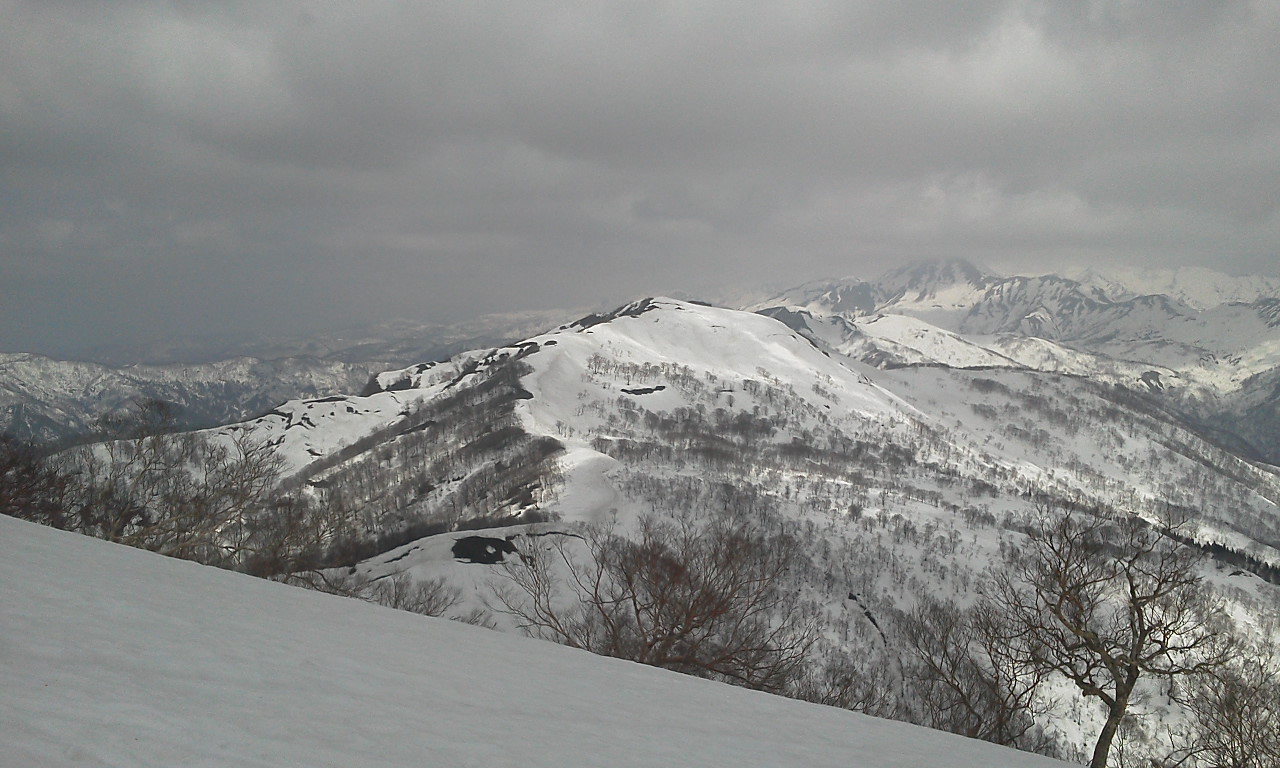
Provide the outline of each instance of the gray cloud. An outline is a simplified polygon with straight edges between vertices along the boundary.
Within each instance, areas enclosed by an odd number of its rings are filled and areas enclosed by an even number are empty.
[[[0,2],[0,278],[0,348],[66,351],[104,343],[227,330],[293,331],[402,316],[431,321],[488,311],[616,301],[641,293],[844,274],[874,275],[902,260],[954,254],[1011,270],[1079,264],[1206,264],[1230,271],[1280,272],[1280,2],[928,2],[430,3]]]

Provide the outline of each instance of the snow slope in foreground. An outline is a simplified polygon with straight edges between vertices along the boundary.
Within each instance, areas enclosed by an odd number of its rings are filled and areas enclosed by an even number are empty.
[[[949,766],[1050,766],[1062,763],[955,736],[731,687],[539,642],[270,583],[0,517],[0,763],[4,766],[425,766]]]

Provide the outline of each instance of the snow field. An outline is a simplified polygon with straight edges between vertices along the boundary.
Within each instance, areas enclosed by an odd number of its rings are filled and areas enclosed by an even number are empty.
[[[917,727],[770,696],[539,642],[274,584],[0,517],[0,665],[6,682],[0,700],[0,764],[8,768],[76,766],[352,766],[796,766],[972,768],[1063,765],[1055,761]]]

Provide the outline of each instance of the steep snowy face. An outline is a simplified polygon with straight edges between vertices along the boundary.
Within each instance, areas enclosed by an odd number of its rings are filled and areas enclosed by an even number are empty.
[[[1051,339],[1070,339],[1094,336],[1106,332],[1099,329],[1114,321],[1117,315],[1128,315],[1133,310],[1113,304],[1097,291],[1089,290],[1075,282],[1050,276],[1037,278],[1010,278],[994,284],[974,303],[961,321],[959,330],[971,333],[989,333],[1014,332]],[[1167,307],[1164,317],[1177,311]]]
[[[614,470],[628,463],[623,454],[632,451],[711,453],[729,460],[739,450],[780,450],[828,429],[855,435],[869,430],[907,429],[921,414],[858,372],[852,362],[828,354],[781,322],[762,316],[666,299],[640,300],[608,316],[596,316],[524,342],[537,349],[522,360],[531,370],[520,380],[531,396],[516,405],[526,432],[555,439],[565,447],[559,462],[565,479],[552,515],[566,519],[598,520],[613,512],[624,524],[644,508],[621,488]],[[694,465],[675,457],[676,474],[690,471]]]
[[[1106,355],[1074,348],[1042,338],[1011,333],[965,335],[947,330],[910,315],[887,313],[858,317],[842,315],[820,315],[801,308],[770,308],[760,313],[780,320],[828,352],[881,369],[918,365],[942,366],[961,369],[1002,368],[1049,372],[1089,378],[1094,381],[1144,390],[1188,390],[1196,384],[1194,379],[1174,369],[1152,363],[1116,359]]]
[[[997,277],[960,260],[911,265],[889,273],[870,283],[843,283],[839,281],[807,285],[779,295],[773,307],[792,306],[818,316],[841,316],[850,319],[871,315],[902,315],[918,319],[986,346],[974,336],[1019,336],[1058,342],[1095,355],[1178,370],[1212,388],[1236,387],[1246,378],[1280,364],[1280,299],[1265,296],[1272,289],[1266,280],[1255,281],[1251,289],[1228,277],[1179,272],[1173,284],[1185,287],[1202,278],[1210,287],[1207,294],[1189,304],[1180,300],[1188,291],[1176,290],[1170,294],[1136,293],[1094,280],[1083,282],[1053,275],[1034,277]],[[832,298],[855,287],[874,296],[873,309],[863,303],[852,313]],[[1210,294],[1252,299],[1250,304],[1210,301]],[[899,331],[918,337],[918,327]],[[878,338],[892,338],[887,328]],[[989,349],[995,356],[1004,354],[1000,349]],[[1152,287],[1162,284],[1159,277],[1152,280]]]
[[[1221,377],[1220,365],[1225,362],[1236,368],[1235,381],[1279,364],[1280,329],[1271,324],[1264,305],[1226,304],[1199,312],[1166,296],[1148,295],[1115,302],[1082,290],[1078,284],[1055,277],[1010,279],[994,286],[959,322],[955,330],[969,334],[1014,334],[1058,341],[1121,360],[1140,361],[1189,371],[1202,367],[1204,375]],[[1230,375],[1221,382],[1232,382]]]
[[[913,264],[888,272],[875,281],[877,308],[881,310],[889,306],[898,306],[919,311],[944,311],[961,309],[971,305],[987,287],[1000,279],[966,261],[955,259]]]
[[[854,278],[811,282],[780,293],[765,301],[755,303],[745,308],[754,311],[778,307],[794,307],[807,310],[816,315],[841,315],[853,317],[888,311],[911,314],[940,321],[951,321],[979,301],[987,287],[1000,279],[963,260],[915,263],[892,271],[871,282],[865,282]]]
[[[708,392],[715,396],[710,403],[749,411],[753,403],[752,392],[770,387],[800,393],[821,401],[826,411],[868,419],[901,417],[909,408],[846,364],[822,351],[810,341],[777,320],[763,316],[666,299],[651,299],[634,303],[605,318],[596,318],[529,340],[541,348],[527,359],[535,371],[524,380],[534,395],[529,404],[530,414],[543,426],[574,419],[583,401],[608,402],[623,398],[642,398],[647,408],[665,410],[699,405],[693,395]]]
[[[780,317],[830,351],[878,367],[926,364],[965,368],[988,366],[1031,369],[1086,377],[1095,381],[1160,394],[1162,406],[1178,409],[1190,421],[1233,442],[1244,441],[1250,454],[1280,463],[1280,452],[1271,436],[1280,426],[1280,396],[1265,385],[1280,368],[1280,300],[1275,279],[1234,278],[1199,269],[1147,274],[1129,271],[1112,281],[1087,272],[1072,279],[1056,275],[996,277],[961,261],[907,266],[864,285],[875,296],[874,311],[838,312],[828,297],[838,291],[839,281],[779,294],[792,305],[755,308]]]

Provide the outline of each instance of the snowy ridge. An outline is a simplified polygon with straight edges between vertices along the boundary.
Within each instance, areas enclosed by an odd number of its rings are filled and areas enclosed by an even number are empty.
[[[246,428],[256,439],[271,445],[285,460],[285,474],[292,474],[350,444],[372,432],[395,423],[408,414],[412,405],[420,401],[429,392],[415,391],[406,395],[393,392],[377,393],[362,397],[335,396],[310,400],[298,400],[287,402],[246,424],[219,428],[214,432],[231,434]]]
[[[1102,290],[1112,301],[1150,295],[1166,295],[1196,309],[1203,310],[1231,303],[1254,303],[1262,299],[1280,297],[1280,279],[1256,275],[1246,276],[1228,275],[1201,267],[1185,267],[1174,269],[1145,269],[1116,267],[1107,269],[1090,268],[1068,273],[1063,276]]]
[[[0,698],[0,738],[8,766],[128,765],[132,766],[215,765],[259,766],[594,765],[925,767],[1050,766],[1062,763],[952,735],[730,687],[538,642],[274,584],[44,528],[0,516],[0,601],[6,618],[0,629],[5,695]]]
[[[358,390],[375,370],[384,367],[300,358],[277,360],[238,358],[210,363],[116,367],[89,363],[57,360],[33,354],[0,354],[0,431],[9,431],[19,436],[49,440],[91,431],[101,417],[125,412],[137,401],[159,399],[175,406],[175,417],[186,426],[204,426],[244,419],[289,398],[312,397]]]
[[[1180,411],[1186,419],[1245,445],[1248,452],[1280,464],[1280,395],[1266,385],[1280,369],[1280,281],[1261,277],[1239,278],[1193,269],[1161,273],[1128,273],[1113,281],[1092,272],[1066,277],[1056,275],[999,277],[960,261],[908,265],[874,281],[820,281],[781,293],[750,308],[770,314],[803,311],[811,316],[802,332],[847,357],[879,367],[924,364],[958,367],[1027,367],[1160,394],[1162,405]],[[862,303],[840,302],[849,291],[872,299]],[[895,317],[872,332],[867,317]]]
[[[514,408],[514,432],[558,446],[560,476],[538,482],[548,494],[544,513],[564,519],[597,519],[612,506],[597,502],[623,496],[615,470],[627,451],[661,449],[670,441],[711,440],[716,432],[732,437],[723,450],[778,452],[830,440],[906,446],[919,460],[1018,494],[1034,489],[1131,507],[1175,503],[1197,509],[1203,541],[1229,544],[1266,562],[1280,563],[1280,519],[1269,521],[1267,511],[1280,497],[1280,479],[1262,468],[1231,469],[1239,459],[1186,430],[1169,416],[1126,401],[1090,382],[1127,384],[1130,390],[1157,392],[1181,385],[1177,371],[1120,363],[1042,340],[1010,336],[964,338],[910,317],[818,318],[797,311],[785,319],[806,326],[811,340],[774,318],[667,299],[648,299],[500,349],[466,354],[446,364],[416,366],[376,377],[382,392],[288,403],[251,422],[220,429],[224,434],[247,428],[286,457],[291,473],[305,472],[318,461],[332,472],[341,470],[343,449],[380,433],[390,446],[431,423],[430,453],[449,453],[449,419],[433,414],[434,405],[502,374],[520,384],[495,400]],[[1172,491],[1161,481],[1185,472],[1198,477],[1205,467],[1221,468],[1182,486],[1238,498],[1228,515],[1202,497]],[[1117,445],[1127,454],[1160,456],[1164,469],[1147,484],[1134,481],[1134,468],[1116,458]],[[873,349],[888,370],[878,372],[851,357],[869,358]],[[628,520],[644,508],[633,501],[616,505]],[[922,362],[944,366],[937,372],[900,370]],[[416,514],[433,514],[431,496],[419,500]],[[378,471],[399,472],[394,462]],[[920,446],[922,429],[931,446]],[[484,466],[505,464],[496,457]]]
[[[833,392],[842,409],[871,418],[901,411],[902,401],[815,347],[812,342],[774,320],[758,315],[661,298],[631,305],[609,321],[584,328],[568,327],[560,332],[530,339],[535,343],[555,342],[539,353],[536,366],[554,369],[571,365],[579,370],[588,366],[590,354],[609,353],[611,362],[641,367],[640,377],[645,366],[683,366],[701,378],[710,373],[727,381],[769,378],[791,388],[810,389],[815,381],[828,382],[839,389]],[[661,407],[680,403],[675,391],[646,394],[646,401]],[[554,390],[540,386],[537,375],[533,381],[539,390],[549,394]],[[550,402],[550,398],[536,398],[539,404]],[[564,402],[553,406],[564,410]]]
[[[374,373],[395,367],[445,360],[475,349],[500,345],[556,325],[572,313],[563,309],[487,315],[449,324],[392,322],[299,338],[274,338],[237,342],[195,339],[175,346],[94,351],[105,363],[58,360],[30,353],[0,353],[0,431],[41,441],[77,438],[93,431],[100,417],[127,411],[136,400],[160,399],[174,406],[174,415],[179,425],[188,428],[230,423],[261,413],[285,401],[359,392]]]

